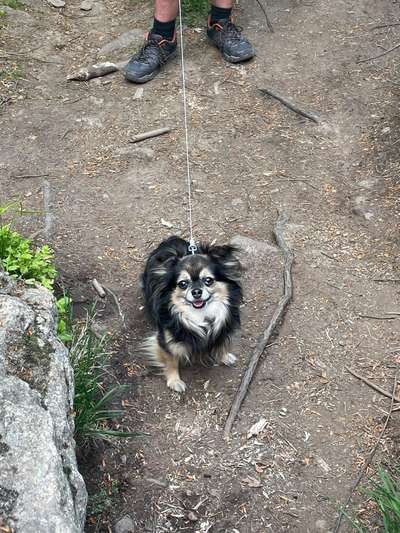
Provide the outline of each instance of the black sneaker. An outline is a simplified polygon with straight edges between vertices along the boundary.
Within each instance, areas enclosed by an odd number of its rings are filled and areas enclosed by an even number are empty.
[[[253,46],[251,44],[241,33],[242,29],[235,25],[230,19],[226,20],[221,20],[212,24],[210,22],[210,17],[209,19],[207,33],[208,37],[212,42],[221,52],[224,58],[229,62],[236,63],[244,61],[254,57],[255,53]]]
[[[162,66],[170,59],[176,56],[177,47],[176,38],[171,41],[166,40],[162,36],[154,34],[148,34],[145,43],[142,47],[130,60],[124,69],[125,78],[129,81],[137,83],[144,83],[154,78],[159,72]]]

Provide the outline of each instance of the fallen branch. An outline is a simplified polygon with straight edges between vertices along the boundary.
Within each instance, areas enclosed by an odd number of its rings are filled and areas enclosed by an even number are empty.
[[[294,112],[316,123],[320,123],[320,118],[316,115],[312,113],[303,110],[296,105],[279,94],[275,93],[268,89],[258,89],[261,93],[265,94],[275,99]]]
[[[69,81],[75,80],[76,81],[87,81],[93,78],[105,76],[106,75],[118,71],[118,66],[114,63],[108,62],[104,62],[80,69],[79,71],[68,76],[67,79]]]
[[[357,62],[358,64],[361,63],[377,59],[382,57],[386,55],[399,48],[400,48],[400,43],[393,47],[381,53],[376,56],[371,57],[364,59],[358,60]]]
[[[398,367],[397,367],[394,378],[393,388],[392,390],[390,408],[388,413],[383,427],[374,446],[371,451],[364,464],[356,480],[353,484],[351,488],[347,499],[344,505],[341,509],[339,515],[337,519],[332,533],[338,533],[341,526],[342,520],[351,501],[354,492],[361,481],[373,459],[384,434],[386,430],[393,411],[393,406],[395,399],[395,394],[397,386],[398,378]]]
[[[389,398],[392,398],[392,394],[383,389],[368,379],[350,369],[350,368],[346,367],[346,370],[351,374],[358,379],[362,381],[370,387],[383,395]],[[394,401],[400,403],[400,398],[394,396]]]
[[[232,402],[228,416],[226,420],[224,431],[224,438],[229,438],[232,427],[243,401],[246,396],[260,358],[271,337],[284,315],[287,307],[293,295],[292,276],[291,272],[294,256],[292,251],[286,242],[283,235],[283,228],[287,221],[287,217],[280,214],[275,227],[274,234],[278,245],[283,252],[285,258],[285,262],[283,274],[283,293],[280,299],[268,326],[258,341],[242,379],[241,383]]]
[[[92,285],[95,290],[100,297],[103,298],[106,296],[106,293],[103,288],[97,280],[97,279],[94,278],[92,281]]]
[[[162,135],[171,131],[172,130],[168,127],[163,127],[165,128],[162,128],[146,132],[135,136],[131,139],[130,138],[129,143],[135,143],[140,142],[147,139]]]

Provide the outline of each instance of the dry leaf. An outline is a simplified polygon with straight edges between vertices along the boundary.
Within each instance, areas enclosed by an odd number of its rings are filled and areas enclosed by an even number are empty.
[[[250,487],[251,488],[260,488],[262,485],[261,481],[258,479],[248,476],[242,480],[242,483],[244,483]]]

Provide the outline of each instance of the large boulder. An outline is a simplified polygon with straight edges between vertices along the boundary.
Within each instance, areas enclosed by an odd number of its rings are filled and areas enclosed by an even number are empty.
[[[67,350],[56,336],[57,313],[54,298],[48,290],[40,287],[28,287],[21,283],[17,283],[0,269],[0,525],[17,533],[77,533],[83,531],[87,499],[87,494],[84,482],[77,468],[75,452],[73,412],[74,381]]]

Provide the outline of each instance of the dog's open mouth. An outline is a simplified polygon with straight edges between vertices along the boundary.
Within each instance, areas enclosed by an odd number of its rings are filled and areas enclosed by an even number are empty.
[[[208,300],[204,300],[200,299],[199,300],[195,300],[192,302],[192,306],[197,309],[201,309],[202,308],[206,305],[207,301]]]

